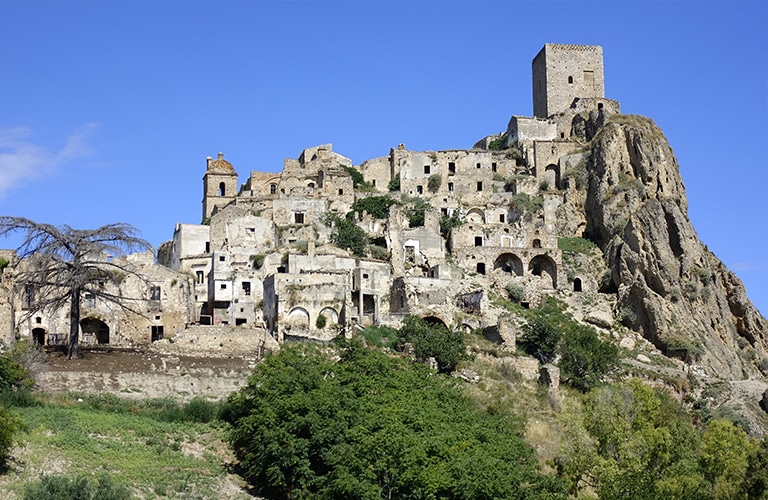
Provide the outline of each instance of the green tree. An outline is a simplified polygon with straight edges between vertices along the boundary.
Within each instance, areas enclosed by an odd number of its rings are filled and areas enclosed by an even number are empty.
[[[596,332],[591,328],[572,321],[564,331],[558,347],[560,358],[558,365],[560,367],[563,380],[570,385],[579,390],[586,392],[598,385],[604,376],[616,367],[619,359],[617,346],[612,343],[600,340]]]
[[[331,241],[338,247],[344,249],[348,248],[357,256],[365,256],[368,244],[369,244],[369,239],[365,231],[350,220],[340,217],[336,214],[328,213],[325,217],[324,222],[332,228],[331,235]]]
[[[701,462],[706,479],[713,484],[715,497],[719,499],[729,499],[746,497],[742,493],[748,470],[750,455],[754,455],[758,449],[758,445],[752,441],[742,429],[728,420],[716,419],[709,422],[702,437],[701,448]]]
[[[544,363],[549,363],[553,361],[555,357],[558,343],[561,337],[561,332],[557,325],[548,319],[545,312],[537,310],[524,326],[522,338],[525,351],[539,360]]]
[[[228,438],[246,478],[260,488],[259,493],[269,498],[348,498],[353,499],[412,498],[488,499],[523,498],[565,499],[562,485],[556,478],[539,474],[533,450],[520,437],[521,427],[516,420],[475,410],[449,378],[434,375],[426,366],[386,355],[353,342],[341,342],[338,362],[333,360],[334,353],[304,344],[288,347],[258,366],[243,389],[229,398],[232,427]]]
[[[347,213],[346,217],[351,220],[355,212],[366,212],[373,217],[377,219],[385,219],[389,217],[389,210],[392,205],[400,203],[387,196],[370,196],[363,198],[359,198],[352,204],[350,212]]]
[[[462,332],[451,330],[442,324],[430,323],[416,316],[408,315],[403,322],[403,326],[400,331],[401,341],[411,343],[417,358],[424,361],[430,358],[435,358],[439,372],[449,372],[454,370],[458,362],[466,357],[466,349]]]
[[[568,432],[557,461],[558,471],[568,482],[572,495],[588,486],[593,489],[601,499],[692,499],[711,498],[711,489],[702,472],[698,458],[699,435],[688,416],[666,392],[652,389],[635,378],[615,385],[597,388],[587,395],[583,413],[575,416],[570,423],[573,431]]]
[[[442,183],[442,176],[436,173],[431,175],[430,175],[428,179],[427,186],[428,191],[432,193],[436,193],[439,189]]]

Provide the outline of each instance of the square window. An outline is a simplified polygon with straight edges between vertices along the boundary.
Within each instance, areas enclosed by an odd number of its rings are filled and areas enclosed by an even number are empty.
[[[302,212],[297,212],[295,213],[294,214],[294,223],[299,224],[304,224],[304,213]]]

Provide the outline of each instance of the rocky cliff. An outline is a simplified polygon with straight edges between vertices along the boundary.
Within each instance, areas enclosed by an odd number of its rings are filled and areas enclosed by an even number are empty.
[[[601,279],[601,291],[617,293],[619,314],[623,323],[652,342],[666,354],[700,366],[706,374],[733,379],[745,378],[768,372],[768,323],[750,303],[740,280],[699,240],[687,214],[687,199],[675,156],[660,129],[649,119],[628,115],[615,115],[608,117],[594,112],[589,115],[578,115],[573,119],[574,134],[583,137],[584,149],[581,162],[562,174],[566,194],[562,214],[572,222],[561,225],[561,231],[583,232],[583,236],[598,244],[610,269]]]

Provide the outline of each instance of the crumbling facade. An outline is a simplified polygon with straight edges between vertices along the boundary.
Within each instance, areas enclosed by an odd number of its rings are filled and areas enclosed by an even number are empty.
[[[499,323],[492,304],[494,297],[511,297],[525,306],[540,302],[543,296],[567,288],[578,290],[594,286],[564,272],[556,234],[558,208],[569,185],[565,174],[583,159],[578,155],[585,132],[575,116],[584,112],[606,115],[619,112],[619,103],[605,98],[601,47],[547,44],[533,61],[534,117],[512,116],[505,134],[485,137],[468,150],[410,151],[401,143],[387,154],[354,166],[351,160],[333,151],[331,144],[304,149],[297,159],[286,159],[281,173],[252,172],[238,190],[238,173],[222,153],[205,161],[201,224],[176,224],[172,239],[158,250],[158,267],[142,260],[143,270],[160,286],[160,309],[147,308],[146,319],[129,318],[94,307],[91,316],[109,327],[105,338],[101,324],[83,325],[83,331],[93,328],[96,341],[153,340],[162,335],[190,324],[266,330],[277,340],[296,338],[330,339],[347,330],[374,324],[398,327],[405,315],[413,314],[438,320],[453,328],[480,328]],[[50,344],[53,332],[63,331],[58,322],[64,311],[39,323],[45,334],[36,331],[35,319],[10,320],[21,334]],[[356,253],[339,246],[339,220],[351,221],[366,234],[365,251]],[[130,298],[152,292],[127,284],[118,292]],[[377,204],[386,210],[363,209]],[[7,322],[4,310],[0,309],[0,320]]]

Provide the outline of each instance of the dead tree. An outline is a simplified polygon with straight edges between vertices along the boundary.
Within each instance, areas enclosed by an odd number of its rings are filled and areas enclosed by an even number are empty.
[[[69,305],[70,312],[69,317],[70,329],[68,351],[69,360],[77,356],[79,336],[81,296],[86,293],[135,312],[128,299],[109,292],[104,285],[111,283],[119,284],[126,274],[137,274],[124,260],[112,259],[131,251],[153,249],[149,243],[138,236],[138,230],[127,224],[119,223],[106,225],[92,230],[77,230],[66,225],[58,226],[36,222],[22,217],[0,216],[0,237],[15,233],[23,234],[23,243],[16,249],[19,259],[14,278],[17,289],[22,295],[28,318],[34,311],[52,311],[59,310]]]

